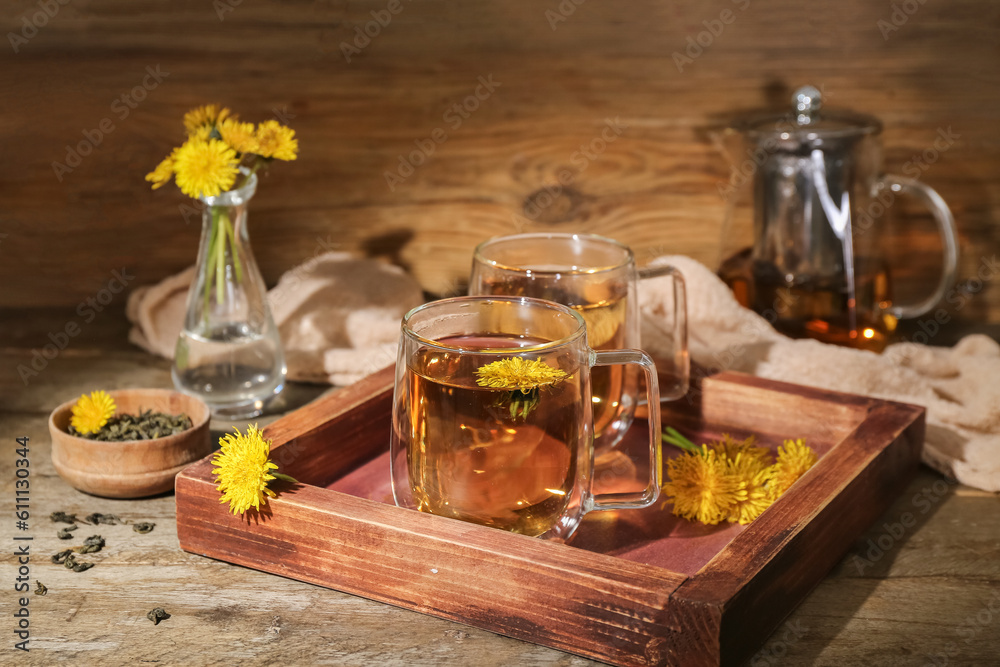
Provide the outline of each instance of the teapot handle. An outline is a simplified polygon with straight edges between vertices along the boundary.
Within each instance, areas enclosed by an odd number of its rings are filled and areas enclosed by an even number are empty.
[[[925,184],[916,180],[886,173],[879,182],[884,187],[889,187],[893,193],[916,196],[930,210],[936,221],[942,240],[944,254],[941,277],[934,292],[923,300],[913,304],[900,305],[895,304],[888,310],[892,315],[900,319],[908,319],[918,317],[926,313],[939,303],[948,288],[955,281],[958,261],[958,250],[957,233],[953,216],[949,208],[943,199],[936,191]]]

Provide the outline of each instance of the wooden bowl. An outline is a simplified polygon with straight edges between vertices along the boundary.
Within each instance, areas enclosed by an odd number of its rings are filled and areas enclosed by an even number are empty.
[[[108,392],[117,406],[116,414],[137,414],[143,410],[173,414],[186,413],[192,421],[192,427],[180,433],[156,439],[110,442],[97,441],[71,435],[67,432],[75,399],[61,405],[50,415],[49,426],[52,442],[52,461],[59,475],[76,489],[95,495],[113,498],[139,498],[159,494],[173,489],[175,475],[186,466],[208,455],[212,450],[209,428],[210,412],[205,402],[178,392],[162,389],[126,389]]]

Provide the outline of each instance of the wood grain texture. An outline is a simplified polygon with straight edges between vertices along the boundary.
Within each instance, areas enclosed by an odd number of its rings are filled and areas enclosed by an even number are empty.
[[[637,559],[561,545],[425,514],[307,484],[285,489],[259,515],[237,518],[221,513],[207,458],[177,476],[178,531],[181,547],[188,551],[357,594],[623,666],[738,664],[753,655],[762,641],[826,573],[851,543],[906,484],[916,471],[923,440],[923,408],[850,396],[841,403],[839,394],[727,373],[701,381],[701,406],[727,404],[725,425],[748,431],[768,411],[793,422],[793,415],[821,412],[847,436],[833,442],[798,423],[795,429],[822,454],[818,464],[768,512],[738,533],[693,577]],[[268,426],[276,458],[286,446],[296,448],[290,464],[339,465],[329,476],[347,476],[349,468],[381,453],[367,437],[350,439],[351,423],[388,424],[392,405],[385,400],[395,374],[388,369]],[[661,550],[675,548],[680,538],[667,536],[659,542]],[[316,416],[326,414],[329,426],[316,425]],[[721,427],[701,416],[712,432]],[[847,513],[845,509],[859,505],[866,510]],[[689,436],[700,441],[706,433]]]
[[[544,229],[603,233],[634,246],[641,261],[665,252],[687,253],[708,263],[716,263],[725,204],[717,192],[729,169],[704,130],[736,109],[784,107],[790,91],[805,82],[823,86],[831,104],[874,113],[885,122],[886,168],[896,172],[932,146],[939,129],[951,128],[959,138],[919,174],[953,206],[961,236],[960,290],[945,307],[971,319],[1000,321],[1000,290],[992,279],[981,290],[965,284],[996,250],[1000,234],[1000,150],[994,135],[1000,115],[1000,83],[995,66],[1000,40],[1000,8],[986,0],[923,4],[898,30],[883,34],[877,22],[892,19],[892,3],[851,0],[845,3],[654,2],[617,7],[585,2],[563,21],[549,21],[559,2],[408,3],[350,63],[341,50],[386,4],[383,0],[238,3],[220,14],[211,2],[119,1],[67,4],[26,43],[3,54],[5,160],[0,165],[4,204],[0,221],[0,306],[76,305],[104,290],[114,269],[135,275],[128,288],[161,279],[194,261],[199,224],[174,188],[150,192],[142,178],[180,138],[180,116],[190,107],[213,100],[230,105],[252,121],[277,116],[287,120],[301,136],[301,157],[268,173],[250,209],[251,236],[267,283],[308,257],[335,247],[406,265],[432,293],[461,291],[475,244],[491,235]],[[934,270],[936,242],[924,216],[912,213],[896,223],[912,235],[893,244],[899,264],[918,275]],[[405,181],[389,189],[385,177],[439,127],[448,137]],[[52,167],[107,117],[115,129],[59,181]],[[736,18],[681,72],[674,59],[726,9]],[[491,76],[500,85],[465,118],[445,115]],[[143,83],[147,66],[170,73],[133,108],[115,101]],[[5,32],[19,30],[36,5],[19,1],[4,14]],[[613,141],[580,151],[598,140],[608,118],[618,118],[624,129]]]

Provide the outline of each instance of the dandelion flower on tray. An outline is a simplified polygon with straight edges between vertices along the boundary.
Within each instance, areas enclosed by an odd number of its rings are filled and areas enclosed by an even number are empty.
[[[105,391],[94,391],[88,396],[84,393],[72,408],[71,425],[76,431],[82,434],[94,433],[100,430],[114,414],[117,408],[113,400]]]
[[[211,139],[207,141],[191,138],[174,153],[174,166],[177,184],[184,194],[195,198],[203,196],[215,196],[230,189],[234,184],[238,171],[236,154],[233,149],[220,140]]]
[[[769,494],[768,486],[772,469],[768,464],[766,449],[763,457],[752,451],[742,451],[727,460],[728,472],[739,486],[738,498],[728,512],[727,520],[732,523],[749,524],[773,503],[774,499]]]
[[[663,487],[664,494],[673,501],[673,513],[683,518],[713,525],[727,518],[730,508],[739,501],[746,499],[746,491],[741,489],[738,481],[729,473],[726,459],[703,444],[700,452],[686,452],[666,463],[669,480]]]
[[[769,464],[770,454],[769,449],[756,445],[756,435],[751,435],[742,440],[736,440],[729,434],[723,434],[722,439],[709,443],[709,448],[714,450],[721,456],[734,462],[741,455],[746,461],[753,460],[759,462],[762,468]]]
[[[805,444],[803,439],[792,440],[788,438],[778,449],[777,459],[772,467],[771,478],[768,487],[772,498],[776,498],[783,494],[797,480],[817,462],[818,458],[815,452]]]
[[[567,373],[561,369],[555,368],[540,360],[533,360],[520,357],[508,357],[484,365],[475,370],[477,384],[482,387],[512,391],[517,390],[525,394],[541,387],[554,385],[567,377]]]
[[[277,121],[272,119],[259,124],[255,134],[257,145],[255,153],[265,158],[271,158],[288,161],[295,160],[297,156],[298,144],[294,130],[282,125]]]
[[[685,453],[667,463],[668,482],[663,485],[663,493],[674,502],[673,513],[678,516],[711,525],[724,520],[745,525],[757,518],[807,470],[816,462],[818,455],[801,440],[785,440],[774,461],[768,449],[756,445],[755,435],[739,441],[726,434],[721,440],[698,446],[672,427],[665,427],[662,442],[679,447]]]
[[[273,472],[278,466],[269,460],[270,448],[270,441],[264,439],[256,425],[248,426],[246,434],[242,434],[237,427],[234,434],[227,434],[220,438],[221,451],[211,460],[216,467],[212,471],[218,483],[217,490],[222,492],[220,503],[229,503],[232,514],[242,514],[252,507],[259,510],[261,504],[267,504],[265,495],[273,497],[277,494],[266,485],[275,479],[293,480],[288,476]]]

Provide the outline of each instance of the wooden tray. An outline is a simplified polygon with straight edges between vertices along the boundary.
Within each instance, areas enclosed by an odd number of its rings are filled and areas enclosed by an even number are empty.
[[[754,432],[771,448],[787,437],[803,437],[821,456],[817,464],[750,526],[703,527],[674,518],[668,505],[637,511],[591,513],[568,546],[395,507],[389,490],[388,451],[393,369],[388,369],[283,418],[264,429],[274,446],[273,459],[301,485],[283,484],[261,514],[235,518],[220,504],[208,457],[184,470],[176,479],[177,525],[182,550],[370,598],[618,665],[733,664],[746,660],[904,488],[917,469],[924,432],[923,408],[813,389],[730,373],[710,377],[691,393],[696,398],[665,405],[663,420],[695,439]]]

